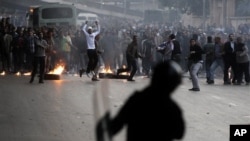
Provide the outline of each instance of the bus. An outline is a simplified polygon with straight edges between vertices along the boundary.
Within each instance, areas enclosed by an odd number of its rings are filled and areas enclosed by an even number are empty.
[[[54,4],[49,4],[38,6],[31,6],[29,10],[28,25],[30,27],[40,27],[45,26],[49,27],[60,26],[76,26],[77,22],[77,11],[75,7],[76,6],[64,4],[56,4],[52,3]]]
[[[98,15],[97,15],[93,13],[79,13],[77,17],[77,24],[78,26],[82,26],[86,21],[90,22],[90,24],[92,24],[96,21],[99,21],[99,19]]]

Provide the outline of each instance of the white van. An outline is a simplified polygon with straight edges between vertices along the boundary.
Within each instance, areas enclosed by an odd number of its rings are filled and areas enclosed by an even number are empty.
[[[77,25],[80,26],[81,26],[87,21],[91,24],[95,22],[95,21],[99,21],[99,19],[97,15],[92,13],[79,13],[77,17]]]

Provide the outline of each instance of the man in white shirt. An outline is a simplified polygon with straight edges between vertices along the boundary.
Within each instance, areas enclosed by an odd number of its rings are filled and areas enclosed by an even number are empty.
[[[82,29],[84,32],[86,37],[87,45],[87,53],[89,60],[86,72],[88,77],[89,77],[89,74],[92,73],[93,77],[92,76],[92,81],[98,81],[98,80],[95,73],[94,74],[94,69],[96,68],[98,61],[98,56],[96,51],[95,38],[100,32],[100,26],[96,20],[95,24],[97,25],[97,31],[93,32],[93,30],[91,26],[90,25],[86,31],[86,29],[88,25],[88,21],[86,21],[85,24]]]

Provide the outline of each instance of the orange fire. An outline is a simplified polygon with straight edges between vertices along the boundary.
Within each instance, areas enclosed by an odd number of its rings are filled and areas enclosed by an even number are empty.
[[[14,75],[19,76],[21,76],[21,74],[22,73],[18,72]]]
[[[110,68],[109,66],[108,68],[104,68],[100,71],[101,73],[112,74],[114,73]],[[120,73],[120,75],[130,75],[130,73],[128,72],[124,72]],[[121,67],[124,69],[127,67],[124,65]]]
[[[109,66],[107,69],[105,68],[100,72],[103,73],[111,73],[112,75],[113,72],[110,68]]]
[[[4,70],[1,74],[0,72],[0,75],[4,76],[5,75],[5,71]]]
[[[120,73],[120,75],[130,75],[130,73],[128,72],[124,72]],[[126,65],[123,65],[122,67],[123,69],[127,68]]]
[[[30,76],[31,74],[31,72],[26,72],[22,74],[25,76]]]
[[[124,72],[120,73],[120,75],[130,75],[130,73],[128,72]]]
[[[64,67],[63,65],[57,65],[59,66],[55,67],[55,69],[50,71],[48,74],[55,74],[59,75],[63,73]]]

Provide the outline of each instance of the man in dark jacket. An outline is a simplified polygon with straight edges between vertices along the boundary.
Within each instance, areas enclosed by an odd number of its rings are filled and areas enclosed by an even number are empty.
[[[236,60],[238,72],[237,77],[237,83],[235,84],[240,85],[241,85],[243,77],[244,74],[245,78],[246,85],[249,85],[250,80],[249,69],[249,65],[250,57],[249,59],[248,49],[247,47],[243,42],[241,37],[238,37],[237,40],[237,45],[235,51],[236,49]]]
[[[215,57],[214,56],[215,46],[213,42],[212,41],[212,36],[208,36],[207,38],[207,42],[203,47],[203,51],[205,55],[205,63],[206,73],[207,83],[211,83],[210,78],[211,78],[210,73],[210,68],[213,62]]]
[[[235,53],[236,46],[236,42],[234,42],[234,36],[235,35],[231,34],[227,37],[229,38],[229,42],[228,40],[224,45],[224,57],[223,55],[224,61],[224,84],[231,84],[231,80],[229,78],[229,68],[231,67],[233,75],[232,83],[235,83],[237,74],[236,65],[236,51]]]
[[[202,67],[203,62],[202,59],[202,48],[197,44],[195,39],[191,39],[190,42],[190,52],[189,61],[191,61],[191,65],[189,71],[190,69],[190,74],[192,81],[193,88],[189,89],[191,91],[200,91],[200,89],[198,81],[198,77],[197,75],[200,70]]]
[[[180,66],[181,64],[181,47],[179,41],[177,41],[174,34],[171,34],[169,37],[171,40],[173,44],[173,47],[171,59],[174,61],[176,61]]]
[[[138,53],[138,51],[137,36],[135,35],[134,34],[132,42],[128,45],[126,52],[127,66],[127,68],[121,68],[117,70],[117,75],[118,75],[123,72],[130,72],[130,74],[127,80],[130,81],[136,81],[133,78],[136,72],[138,67],[137,66],[137,58],[140,57],[141,57]]]
[[[33,70],[31,76],[30,82],[31,84],[34,80],[34,78],[36,74],[38,65],[40,66],[39,71],[39,83],[44,83],[44,79],[45,65],[45,51],[48,47],[48,45],[45,39],[43,39],[43,33],[41,32],[38,33],[38,38],[35,39],[35,50],[34,59]]]

